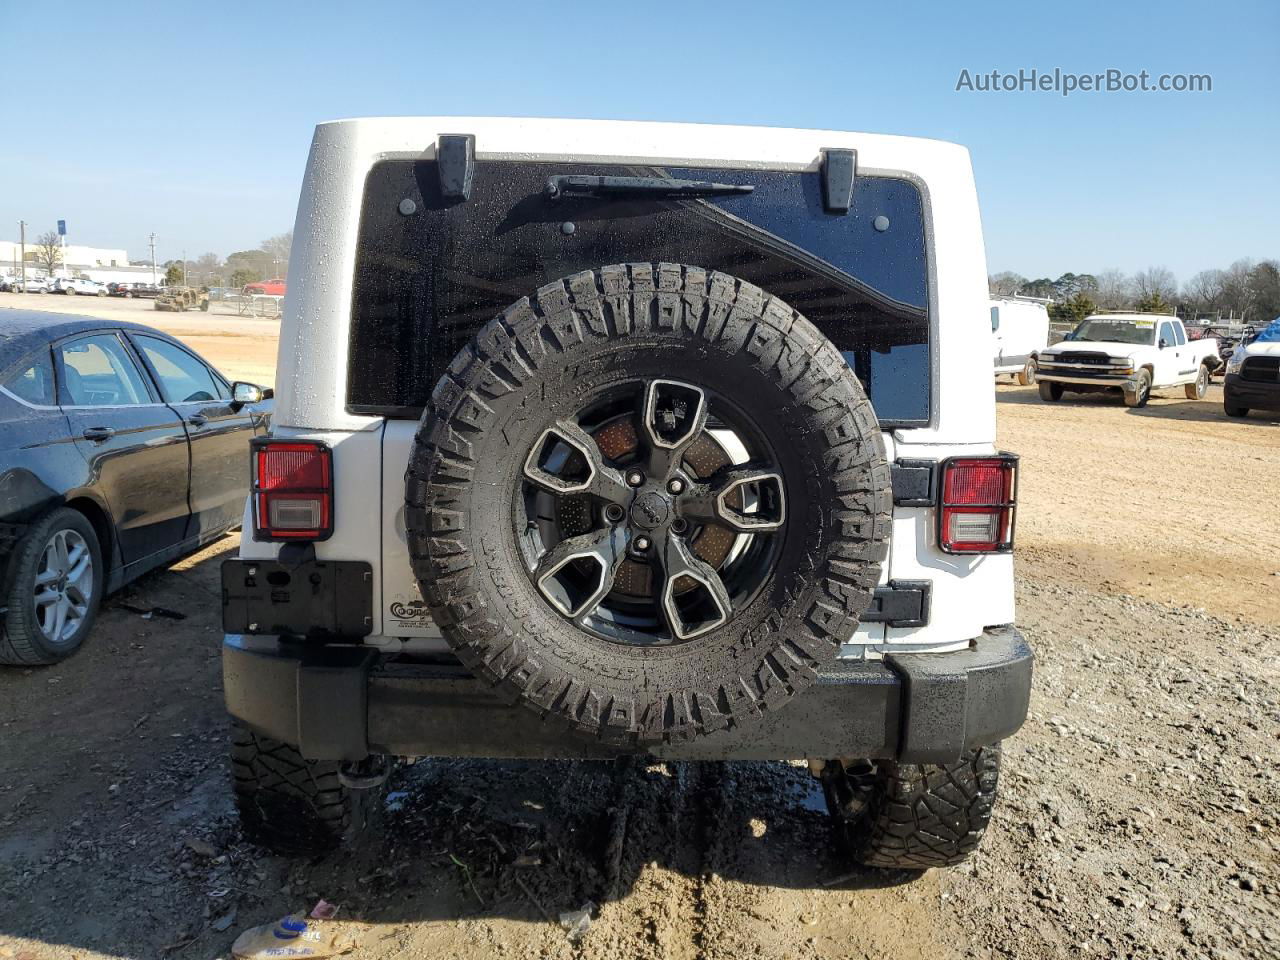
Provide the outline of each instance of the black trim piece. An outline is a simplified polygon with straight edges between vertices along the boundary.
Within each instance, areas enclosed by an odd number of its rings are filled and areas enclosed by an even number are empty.
[[[308,759],[358,761],[370,755],[548,759],[615,756],[626,752],[568,732],[551,720],[541,720],[524,706],[507,701],[456,663],[429,663],[379,656],[370,648],[280,642],[274,638],[229,636],[223,642],[223,682],[229,713],[256,731],[299,747]],[[911,763],[956,761],[967,749],[997,742],[1016,732],[1027,716],[1033,656],[1021,634],[1011,626],[988,628],[966,649],[950,653],[886,653],[884,661],[840,661],[819,673],[817,682],[781,711],[768,711],[757,725],[651,748],[648,753],[672,759],[765,760],[837,757],[894,758]]]
[[[920,627],[928,625],[931,605],[931,580],[891,580],[888,585],[875,588],[871,605],[860,618],[863,623],[884,623],[890,627]]]
[[[462,202],[470,199],[475,165],[475,136],[466,134],[443,134],[438,137],[436,149],[437,168],[442,198],[456,202]]]
[[[937,503],[937,460],[900,458],[891,465],[892,487],[895,506],[929,507]]]
[[[854,180],[856,175],[856,151],[851,149],[837,148],[824,148],[821,152],[822,183],[824,203],[824,208],[828,213],[847,214],[852,206]]]
[[[252,635],[277,635],[300,636],[329,640],[362,638],[373,630],[372,567],[365,561],[316,561],[313,557],[293,561],[228,559],[221,566],[223,629],[228,633]]]
[[[1015,732],[1025,719],[1029,705],[1033,663],[1032,651],[1013,628],[988,628],[970,649],[949,654],[927,653],[886,653],[885,662],[903,678],[903,689],[899,759],[914,763],[950,763],[972,746],[993,743]],[[1002,635],[1009,640],[1003,644],[990,642],[993,635]]]

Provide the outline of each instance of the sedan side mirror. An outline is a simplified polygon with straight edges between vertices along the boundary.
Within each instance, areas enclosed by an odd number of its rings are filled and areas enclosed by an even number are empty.
[[[242,381],[236,381],[232,385],[233,402],[244,405],[261,402],[264,398],[264,391],[258,385]]]

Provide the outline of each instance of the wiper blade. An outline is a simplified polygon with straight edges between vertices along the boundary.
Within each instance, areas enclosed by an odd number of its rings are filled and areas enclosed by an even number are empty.
[[[658,177],[571,175],[560,175],[549,178],[544,191],[546,197],[552,200],[635,195],[683,197],[698,197],[749,194],[755,187],[749,184],[728,184],[705,181]]]

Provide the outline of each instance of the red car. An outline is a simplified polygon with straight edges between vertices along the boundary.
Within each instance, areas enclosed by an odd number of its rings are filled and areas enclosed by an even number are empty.
[[[243,289],[244,295],[257,295],[284,296],[286,291],[286,281],[283,277],[269,280],[246,284]]]

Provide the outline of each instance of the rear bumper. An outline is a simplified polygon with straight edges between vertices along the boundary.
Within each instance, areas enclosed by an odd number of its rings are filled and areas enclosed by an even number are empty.
[[[1229,374],[1224,380],[1224,402],[1228,405],[1264,410],[1280,410],[1280,383],[1268,383],[1243,379],[1237,374]]]
[[[223,647],[224,689],[230,715],[260,733],[297,746],[306,758],[357,761],[371,754],[513,758],[611,757],[620,752],[541,720],[525,707],[506,703],[459,665],[396,662],[368,648],[283,643],[274,638],[226,635]],[[655,746],[648,753],[674,759],[896,758],[906,762],[947,762],[958,758],[967,748],[996,742],[1014,733],[1024,722],[1029,702],[1033,655],[1021,634],[1011,626],[986,630],[968,650],[942,654],[887,654],[884,661],[838,662],[794,702],[746,731],[725,731],[686,743]]]

